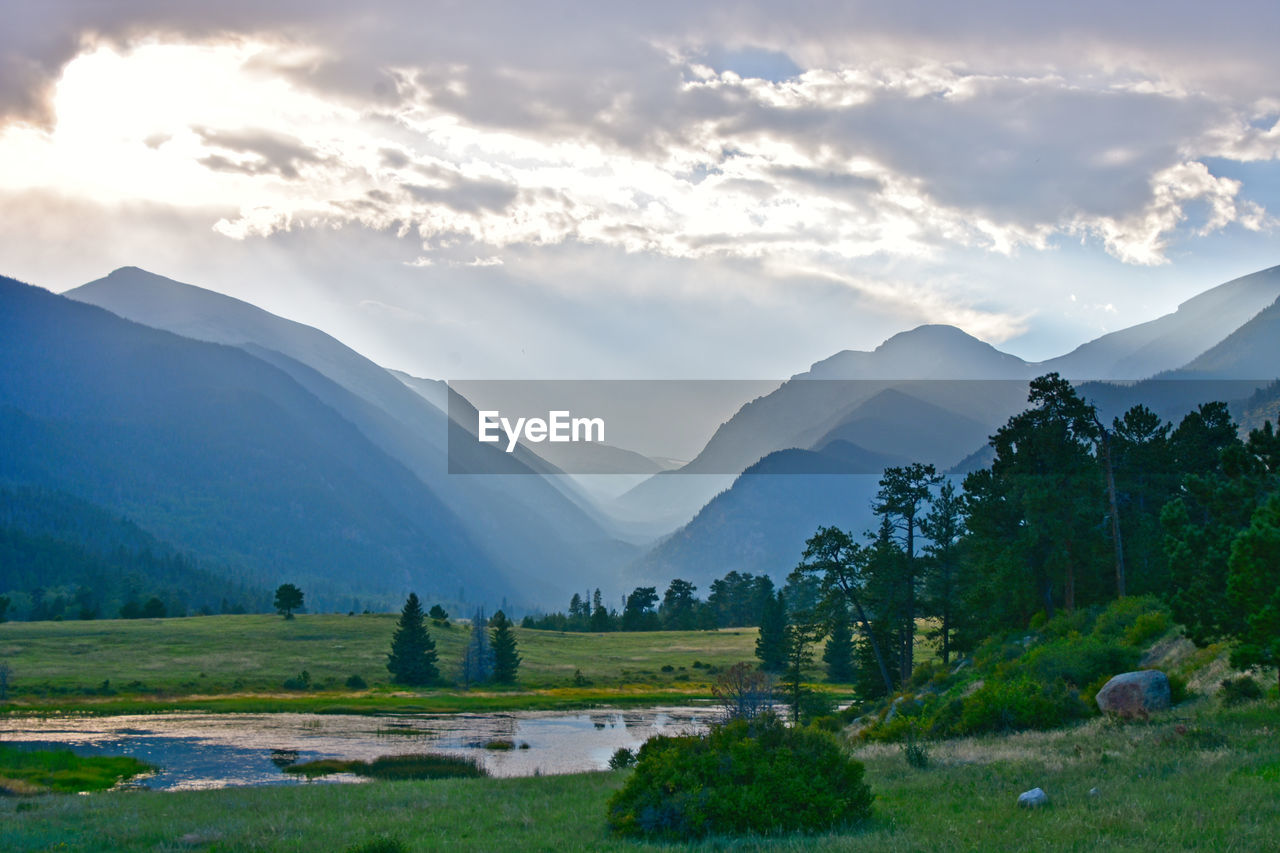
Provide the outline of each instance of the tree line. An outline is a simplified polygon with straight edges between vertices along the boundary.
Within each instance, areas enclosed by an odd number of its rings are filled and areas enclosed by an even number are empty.
[[[679,578],[673,579],[660,598],[656,586],[638,587],[624,597],[621,611],[605,607],[599,588],[585,595],[573,594],[566,612],[525,616],[521,623],[524,628],[573,632],[649,631],[664,630],[711,630],[730,627],[753,627],[759,625],[767,603],[776,589],[769,576],[731,571],[723,577],[711,582],[706,600],[699,598],[695,584]]]
[[[944,665],[991,635],[1023,630],[1055,615],[1139,593],[1163,598],[1194,641],[1234,640],[1232,663],[1241,668],[1280,663],[1280,438],[1269,422],[1242,439],[1225,403],[1203,403],[1174,426],[1139,404],[1105,425],[1094,406],[1056,373],[1032,380],[1027,409],[1012,418],[991,437],[992,463],[965,476],[961,488],[926,464],[886,468],[873,505],[877,526],[861,537],[835,527],[821,527],[808,541],[788,587],[807,577],[819,583],[818,605],[810,608],[774,607],[773,624],[762,623],[759,654],[766,668],[785,672],[821,638],[842,648],[846,621],[858,628],[847,661],[861,696],[889,695],[912,677],[918,620],[928,619]]]

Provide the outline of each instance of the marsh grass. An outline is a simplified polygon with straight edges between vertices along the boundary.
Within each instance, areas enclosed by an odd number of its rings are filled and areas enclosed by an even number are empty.
[[[24,750],[0,744],[0,796],[28,796],[46,792],[75,793],[106,790],[153,769],[148,765],[131,757],[81,757],[68,750],[44,751]]]
[[[871,819],[853,832],[826,835],[735,839],[713,838],[695,846],[654,846],[612,838],[605,827],[605,803],[631,771],[516,779],[464,779],[158,793],[113,791],[82,797],[41,797],[20,801],[0,800],[0,849],[18,851],[179,850],[340,851],[379,837],[400,838],[410,851],[585,850],[644,852],[653,850],[884,851],[1166,850],[1247,851],[1274,849],[1276,796],[1280,793],[1280,708],[1272,692],[1266,700],[1225,709],[1206,697],[1149,722],[1114,724],[1097,719],[1060,731],[966,738],[932,743],[929,767],[908,772],[897,744],[870,744],[855,748],[876,798]],[[1037,786],[1049,793],[1051,808],[1029,811],[1015,806],[1017,794]],[[183,845],[182,837],[209,839],[205,845]]]
[[[379,757],[370,762],[359,760],[321,759],[310,762],[294,764],[284,768],[284,772],[312,779],[340,773],[349,773],[368,778],[388,780],[427,780],[461,778],[480,778],[488,775],[481,765],[468,758],[438,754],[405,754]]]

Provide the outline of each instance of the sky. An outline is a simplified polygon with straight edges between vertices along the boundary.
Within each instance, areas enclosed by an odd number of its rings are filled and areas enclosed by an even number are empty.
[[[131,265],[222,292],[324,330],[382,364],[432,378],[769,378],[789,376],[842,349],[866,349],[921,323],[948,323],[1028,360],[1051,358],[1103,333],[1157,317],[1206,288],[1280,262],[1275,246],[1280,214],[1279,4],[1162,2],[567,3],[120,0],[6,3],[0,35],[0,272],[59,292]]]

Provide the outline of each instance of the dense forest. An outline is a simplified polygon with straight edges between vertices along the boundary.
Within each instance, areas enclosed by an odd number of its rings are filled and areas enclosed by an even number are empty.
[[[201,613],[263,611],[269,609],[270,594],[224,573],[211,570],[155,538],[131,522],[97,506],[61,492],[37,488],[0,488],[0,618],[31,620],[158,617]]]
[[[1032,381],[1028,409],[1014,416],[991,439],[993,463],[964,477],[961,490],[927,464],[886,469],[874,504],[879,526],[862,538],[836,528],[820,528],[809,541],[792,581],[806,576],[819,580],[824,596],[806,621],[828,628],[852,616],[860,633],[853,646],[861,696],[889,695],[911,679],[915,664],[913,640],[923,617],[930,620],[944,666],[956,654],[972,651],[987,637],[1027,629],[1061,614],[1099,607],[1129,595],[1160,597],[1197,644],[1222,639],[1234,641],[1232,663],[1240,668],[1280,662],[1280,438],[1268,421],[1242,439],[1225,403],[1203,403],[1174,426],[1140,404],[1106,424],[1068,382],[1051,373]]]

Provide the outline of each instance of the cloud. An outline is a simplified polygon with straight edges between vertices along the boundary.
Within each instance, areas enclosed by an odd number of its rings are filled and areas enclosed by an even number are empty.
[[[191,128],[208,147],[230,153],[234,159],[223,154],[211,154],[197,161],[208,168],[224,171],[232,171],[250,175],[273,174],[291,180],[299,179],[299,168],[307,164],[321,163],[323,159],[320,155],[297,140],[286,135],[257,130],[229,131],[207,128]]]
[[[888,316],[959,322],[995,341],[1028,329],[1026,305],[981,283],[980,265],[1086,249],[1135,267],[1159,266],[1182,244],[1276,225],[1265,180],[1280,154],[1280,103],[1272,92],[1280,61],[1272,43],[1280,12],[1274,3],[1237,4],[1208,16],[1198,4],[1179,2],[1032,4],[1011,1],[964,4],[803,3],[780,12],[774,3],[696,4],[465,3],[382,2],[363,7],[331,0],[207,3],[137,0],[100,4],[53,1],[16,6],[0,35],[0,189],[95,198],[106,207],[165,206],[194,217],[211,238],[243,241],[235,251],[374,232],[403,247],[392,264],[405,282],[476,276],[523,276],[547,294],[586,288],[683,298],[646,276],[650,263],[733,270],[734,275],[680,278],[701,297],[712,283],[764,305],[797,280],[880,307]],[[568,255],[609,258],[609,276],[559,266]],[[966,264],[965,286],[940,286],[940,270]],[[1223,162],[1259,164],[1245,177],[1221,166]]]

